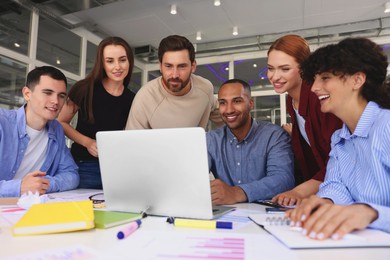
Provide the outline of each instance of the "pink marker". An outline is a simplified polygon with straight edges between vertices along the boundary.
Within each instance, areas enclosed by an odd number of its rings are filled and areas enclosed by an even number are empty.
[[[3,209],[1,210],[2,212],[7,213],[19,211],[26,210],[23,208],[11,208],[7,209]]]
[[[117,238],[119,239],[123,239],[127,237],[137,230],[140,226],[142,224],[141,220],[136,220],[127,226],[122,230],[117,233]]]

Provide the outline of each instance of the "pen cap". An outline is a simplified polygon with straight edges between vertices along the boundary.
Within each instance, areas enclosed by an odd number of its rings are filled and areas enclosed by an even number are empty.
[[[216,228],[225,229],[232,229],[232,222],[225,222],[217,221],[216,224]]]
[[[139,227],[142,223],[143,222],[139,219],[137,220],[136,221],[136,222]]]

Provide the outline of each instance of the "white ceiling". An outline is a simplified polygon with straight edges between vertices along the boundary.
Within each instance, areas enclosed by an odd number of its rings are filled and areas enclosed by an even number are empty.
[[[380,24],[379,18],[388,18],[390,14],[383,13],[386,0],[221,0],[221,6],[215,7],[212,0],[115,0],[115,2],[84,10],[63,15],[62,17],[73,24],[87,21],[105,34],[120,36],[124,38],[134,47],[145,45],[158,46],[160,40],[168,35],[177,34],[185,36],[193,42],[201,44],[238,38],[295,31],[357,22],[378,19],[376,24]],[[170,15],[170,4],[177,4],[177,15]],[[197,30],[202,33],[202,40],[197,42],[195,38]],[[238,36],[232,36],[233,25],[238,27]],[[99,2],[108,2],[103,0],[92,0]],[[56,2],[52,0],[48,2]]]

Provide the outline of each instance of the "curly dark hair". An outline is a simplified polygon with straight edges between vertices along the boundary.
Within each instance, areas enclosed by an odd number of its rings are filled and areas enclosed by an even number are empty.
[[[362,88],[362,96],[368,101],[374,101],[384,108],[390,108],[390,80],[386,80],[388,63],[387,56],[379,45],[368,39],[360,38],[347,38],[336,44],[331,44],[318,49],[309,56],[301,65],[301,75],[303,79],[311,83],[313,82],[316,75],[324,72],[328,72],[341,77],[348,75],[352,75],[358,72],[363,72],[366,76],[366,81]]]

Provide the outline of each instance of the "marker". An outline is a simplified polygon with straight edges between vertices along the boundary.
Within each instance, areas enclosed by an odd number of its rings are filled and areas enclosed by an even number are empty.
[[[233,226],[232,222],[226,222],[207,220],[201,220],[187,219],[183,219],[175,218],[173,222],[174,225],[178,227],[185,227],[198,228],[217,229],[231,229],[234,227]]]
[[[123,239],[127,237],[137,230],[140,226],[142,224],[141,220],[136,220],[127,226],[122,230],[117,233],[117,238],[119,239]]]
[[[10,208],[6,209],[1,209],[0,211],[5,213],[9,213],[19,211],[26,210],[23,208]]]

